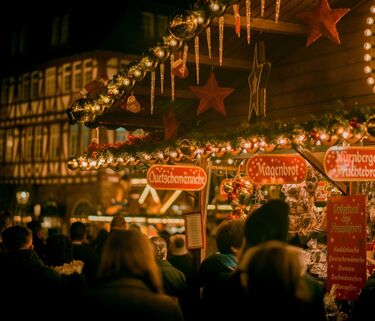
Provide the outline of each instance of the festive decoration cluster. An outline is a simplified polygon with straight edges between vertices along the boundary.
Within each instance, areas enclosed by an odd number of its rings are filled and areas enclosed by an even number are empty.
[[[327,114],[318,120],[314,119],[303,123],[292,122],[288,123],[258,123],[254,125],[247,124],[238,130],[227,133],[213,134],[207,134],[199,132],[192,133],[183,140],[164,141],[162,137],[149,134],[141,137],[130,137],[127,141],[114,144],[102,144],[92,143],[84,155],[72,157],[67,163],[69,169],[94,170],[110,167],[116,169],[143,164],[163,163],[168,164],[183,161],[195,161],[201,158],[213,158],[227,156],[235,156],[243,154],[252,154],[262,150],[268,152],[278,149],[290,149],[293,145],[302,146],[310,149],[320,145],[329,146],[336,144],[354,144],[366,139],[375,140],[375,107],[364,107],[348,112],[338,111],[333,114]]]

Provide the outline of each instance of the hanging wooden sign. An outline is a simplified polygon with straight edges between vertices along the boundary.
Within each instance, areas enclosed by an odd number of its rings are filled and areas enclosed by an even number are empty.
[[[306,179],[307,169],[306,161],[301,157],[297,155],[291,155],[263,154],[253,156],[249,159],[246,165],[246,172],[251,181],[255,184],[267,185],[290,184],[297,184],[301,183]]]
[[[149,185],[155,189],[160,190],[176,190],[197,191],[202,190],[205,186],[207,182],[207,177],[206,173],[202,168],[195,166],[164,165],[152,165],[149,169],[147,173],[147,181]]]
[[[324,168],[326,173],[329,178],[335,181],[371,181],[375,180],[375,147],[349,147],[333,146],[327,150],[324,159]]]

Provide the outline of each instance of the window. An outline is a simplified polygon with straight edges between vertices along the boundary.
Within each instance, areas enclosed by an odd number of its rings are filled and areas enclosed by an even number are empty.
[[[168,25],[168,18],[165,16],[161,15],[157,15],[156,24],[156,36],[159,37],[163,34],[164,34],[167,29]]]
[[[119,128],[115,130],[115,142],[119,142],[126,141],[127,138],[129,133],[127,132],[129,131],[125,131],[127,130],[123,128]]]
[[[65,15],[62,17],[55,17],[52,22],[51,41],[51,45],[54,46],[67,44],[69,39],[69,33],[70,17],[69,15]]]
[[[24,100],[28,100],[30,97],[30,74],[24,74],[22,78],[22,99]]]
[[[154,40],[155,31],[154,26],[154,14],[147,12],[142,12],[142,27],[143,31],[144,39],[146,42],[150,42],[150,41]]]
[[[73,91],[80,91],[82,88],[82,62],[80,61],[73,63]]]
[[[56,94],[56,67],[51,67],[46,70],[45,79],[45,95],[47,96],[51,96]]]
[[[42,128],[41,126],[37,126],[35,129],[35,137],[34,144],[35,142],[34,149],[34,159],[37,160],[41,160],[42,156],[43,140]]]
[[[7,132],[6,139],[6,160],[7,162],[11,162],[12,161],[13,145],[14,139],[13,134],[10,130]]]
[[[69,154],[72,156],[74,156],[78,154],[78,146],[79,130],[79,126],[78,124],[74,124],[76,125],[69,126],[70,130],[69,143]]]
[[[64,93],[68,93],[71,92],[72,86],[72,68],[71,64],[65,64],[63,67],[63,91]]]
[[[84,61],[84,67],[83,71],[84,75],[84,80],[83,84],[84,86],[89,83],[89,82],[93,80],[93,61],[92,59],[88,59]]]
[[[60,145],[60,125],[58,124],[52,124],[50,128],[50,140],[49,151],[50,159],[57,159],[59,155]]]
[[[25,159],[26,161],[30,161],[32,159],[33,145],[33,129],[32,127],[28,127],[27,126],[25,136],[26,134],[25,141]]]
[[[5,77],[2,81],[1,92],[1,104],[4,105],[8,104],[9,94],[9,80],[6,78]]]
[[[86,150],[91,140],[91,134],[90,129],[86,127],[81,125],[82,126],[81,129],[82,136],[81,143],[81,151]]]
[[[32,98],[36,98],[39,97],[39,73],[40,72],[36,71],[32,73],[31,80],[31,96]]]

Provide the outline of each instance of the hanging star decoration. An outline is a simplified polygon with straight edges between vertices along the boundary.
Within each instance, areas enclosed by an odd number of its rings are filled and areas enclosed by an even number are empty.
[[[199,97],[200,101],[197,111],[197,116],[203,113],[213,107],[216,111],[226,117],[226,112],[224,104],[224,99],[231,94],[234,90],[234,88],[219,87],[217,81],[213,72],[211,72],[205,86],[190,86],[190,88],[195,95]]]
[[[337,44],[340,44],[340,40],[336,25],[351,9],[347,8],[331,9],[328,0],[320,0],[319,5],[315,8],[310,11],[302,12],[297,17],[304,21],[309,27],[309,35],[306,43],[306,47],[310,46],[311,44],[322,36],[324,36]]]
[[[266,61],[265,56],[265,46],[263,41],[258,41],[255,45],[252,71],[248,77],[248,81],[250,92],[249,106],[248,113],[248,121],[253,122],[258,117],[266,117],[266,88],[270,72],[271,66],[270,62]]]
[[[164,114],[162,117],[163,118],[164,134],[164,139],[166,140],[170,140],[176,138],[178,129],[180,124],[180,122],[176,119],[173,108],[171,106],[165,116]]]

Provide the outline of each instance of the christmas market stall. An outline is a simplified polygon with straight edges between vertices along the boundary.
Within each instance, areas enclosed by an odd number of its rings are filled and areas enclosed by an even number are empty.
[[[170,18],[168,29],[147,53],[112,74],[88,84],[80,97],[74,101],[67,112],[72,123],[81,122],[93,130],[94,138],[85,152],[70,159],[67,164],[70,170],[131,171],[146,172],[149,189],[175,191],[183,191],[194,200],[185,220],[191,250],[205,247],[206,233],[214,223],[223,219],[243,218],[269,199],[282,198],[290,205],[290,241],[306,248],[309,271],[317,277],[327,281],[329,290],[335,285],[337,299],[356,299],[371,268],[371,261],[366,268],[366,243],[371,243],[375,236],[375,134],[374,28],[375,3],[355,0],[269,0],[207,0],[196,2],[192,8],[181,10]],[[142,135],[130,135],[126,141],[110,141],[100,133],[100,128],[133,130],[143,128]]]

